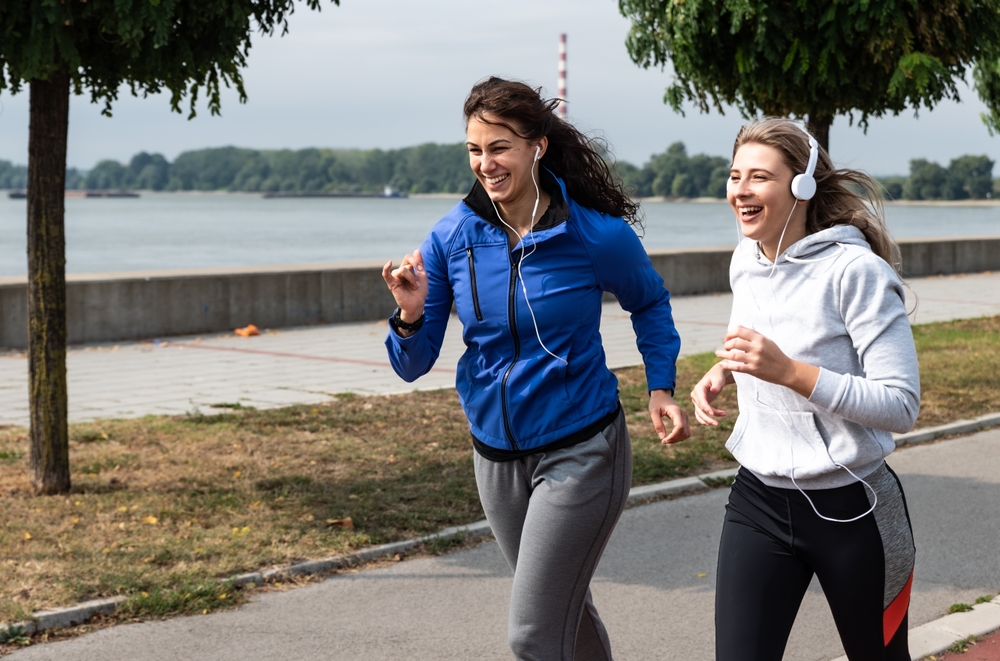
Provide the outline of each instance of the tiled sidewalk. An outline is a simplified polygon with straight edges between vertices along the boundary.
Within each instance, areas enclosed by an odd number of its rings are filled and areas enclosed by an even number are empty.
[[[71,347],[68,357],[69,401],[71,421],[213,410],[213,405],[238,403],[261,408],[327,401],[337,393],[386,394],[454,386],[456,363],[463,350],[460,324],[453,320],[435,369],[411,385],[398,378],[388,364],[383,342],[387,328],[385,322],[332,325],[270,331],[258,337],[244,338],[231,335],[173,338],[154,341]],[[910,300],[915,293],[919,302],[914,317],[915,323],[1000,314],[1000,273],[917,279],[910,281]],[[728,322],[731,296],[724,294],[673,299],[674,317],[681,335],[683,355],[713,350],[720,344]],[[22,352],[0,353],[0,425],[26,425],[28,417],[27,388],[27,362]],[[609,364],[614,368],[641,363],[628,314],[612,303],[604,305],[602,331]]]

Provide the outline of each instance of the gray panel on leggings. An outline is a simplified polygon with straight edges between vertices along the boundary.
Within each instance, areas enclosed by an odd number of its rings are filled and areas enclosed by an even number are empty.
[[[910,577],[914,566],[915,550],[910,524],[906,511],[901,490],[896,479],[889,471],[885,463],[864,479],[877,494],[877,504],[873,512],[882,541],[885,560],[885,589],[882,608],[887,608],[903,589]],[[872,493],[865,489],[870,505],[872,501]]]

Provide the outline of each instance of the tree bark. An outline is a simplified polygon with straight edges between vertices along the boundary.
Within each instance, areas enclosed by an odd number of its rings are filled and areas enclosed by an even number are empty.
[[[27,190],[29,384],[30,430],[30,464],[32,483],[39,492],[45,494],[67,493],[70,488],[67,399],[66,354],[66,309],[64,204],[70,82],[68,73],[59,73],[46,80],[31,80],[30,88],[29,156]]]
[[[825,115],[810,113],[808,116],[808,120],[807,124],[810,131],[822,148],[829,154],[829,132],[833,119],[833,115]]]

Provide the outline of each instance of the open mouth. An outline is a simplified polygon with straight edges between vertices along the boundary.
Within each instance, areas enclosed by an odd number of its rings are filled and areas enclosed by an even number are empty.
[[[738,208],[738,213],[741,219],[748,220],[763,211],[763,207],[759,206],[743,206]]]
[[[495,177],[485,177],[486,184],[490,186],[495,186],[499,184],[510,177],[509,173]]]

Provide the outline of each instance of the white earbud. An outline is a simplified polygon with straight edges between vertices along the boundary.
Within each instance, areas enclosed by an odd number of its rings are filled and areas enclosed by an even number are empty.
[[[540,146],[536,146],[535,156],[534,157],[534,161],[538,161],[540,158]]]

